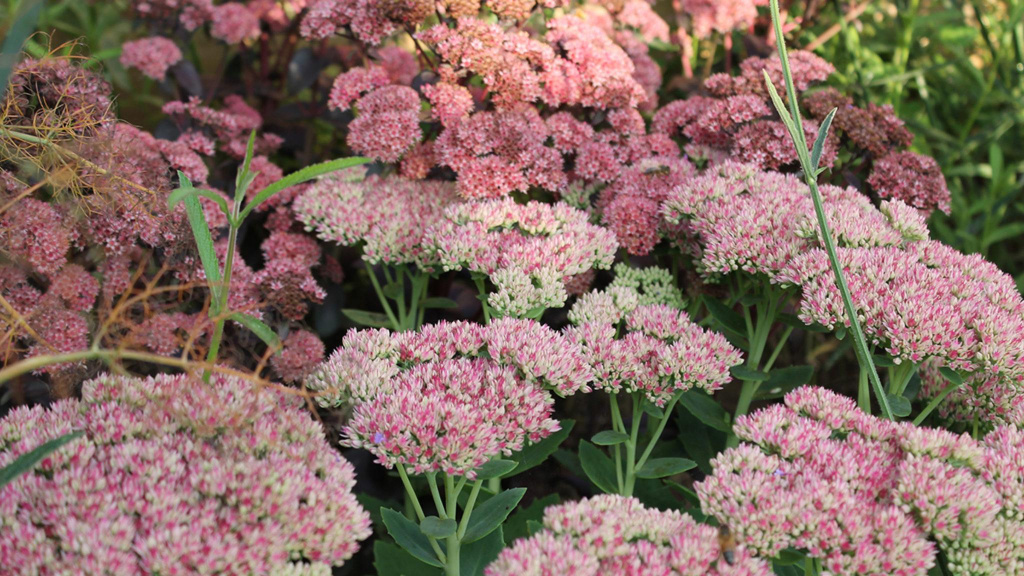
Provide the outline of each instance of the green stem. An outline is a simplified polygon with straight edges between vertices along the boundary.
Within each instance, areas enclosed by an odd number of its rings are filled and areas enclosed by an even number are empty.
[[[228,307],[228,299],[230,292],[233,263],[239,224],[236,220],[238,209],[237,202],[233,209],[233,213],[229,227],[227,250],[222,277],[222,288],[220,292],[220,299],[215,308],[210,309],[217,315],[217,317],[206,360],[208,365],[215,365],[223,337],[224,325],[229,312]],[[203,371],[203,381],[208,383],[211,376],[209,368]]]
[[[487,294],[484,279],[478,275],[474,275],[474,280],[478,291],[479,299],[481,303],[485,324],[489,324],[491,320],[490,308],[487,302]]]
[[[626,470],[623,494],[625,496],[632,496],[636,479],[635,475],[636,469],[635,465],[636,449],[638,444],[639,430],[642,417],[642,413],[640,409],[640,398],[636,395],[632,395],[632,419],[630,437],[626,445]]]
[[[399,331],[401,330],[401,324],[395,315],[390,305],[381,288],[378,280],[372,266],[368,266],[367,271],[378,298],[381,303],[383,308],[391,323],[394,330]]]
[[[810,190],[821,235],[843,302],[845,311],[850,321],[850,330],[855,342],[855,349],[861,366],[866,368],[884,417],[891,420],[894,416],[872,360],[842,268],[839,262],[834,240],[824,212],[823,201],[817,185],[817,167],[812,164],[803,129],[797,99],[797,94],[794,84],[784,38],[778,0],[770,0],[770,5],[774,29],[789,102],[791,118],[790,133],[794,142],[806,183]],[[769,83],[769,90],[774,92],[774,87]]]
[[[931,400],[913,422],[914,426],[919,426],[938,406],[949,394],[962,384],[950,384],[940,392],[941,393]]]
[[[398,464],[396,467],[407,494],[415,510],[418,519],[421,523],[425,517],[424,512],[406,471],[403,464]],[[428,536],[428,539],[438,559],[443,563],[447,561],[445,553],[440,547],[435,538]]]
[[[750,350],[746,364],[746,368],[757,371],[766,348],[769,335],[776,319],[779,301],[773,291],[769,291],[757,308],[757,317],[756,322],[750,320],[749,310],[745,307],[745,315],[748,319],[748,338],[750,345]],[[743,382],[735,411],[733,415],[733,420],[748,413],[751,405],[761,382],[756,380],[743,380]],[[766,370],[774,364],[792,329],[788,326],[786,332],[772,353],[766,365]],[[738,445],[738,438],[731,433],[726,443],[728,447],[734,447]]]
[[[482,485],[482,480],[477,480],[473,486],[460,522],[457,535],[460,540],[464,537],[468,528],[469,520],[473,510]]]
[[[610,394],[610,404],[613,429],[619,432],[626,433],[618,404],[618,394]],[[624,493],[624,483],[622,465],[622,445],[617,443],[614,447],[614,460],[617,485],[619,493]]]
[[[436,480],[436,472],[427,473],[428,485],[437,510],[440,518],[444,519],[448,518],[444,502],[442,500]]]
[[[863,366],[859,369],[858,390],[858,404],[861,410],[867,414],[871,414],[870,391],[867,372],[865,370]]]
[[[461,539],[457,530],[455,534],[453,534],[446,539],[447,558],[445,562],[445,572],[446,576],[460,576],[460,559]],[[449,475],[445,475],[445,487],[448,517],[455,519],[457,512],[458,493],[465,482],[459,484],[459,489],[456,488],[453,477]],[[474,488],[480,483],[478,481]]]
[[[647,461],[661,436],[674,410],[675,405],[681,397],[682,393],[680,392],[675,394],[672,398],[666,405],[664,409],[664,415],[660,420],[644,452],[636,464],[635,469],[640,470]]]

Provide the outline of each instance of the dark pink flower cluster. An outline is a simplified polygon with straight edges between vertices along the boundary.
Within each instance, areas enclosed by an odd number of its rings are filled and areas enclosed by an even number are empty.
[[[924,576],[936,562],[936,552],[942,550],[947,569],[954,574],[1014,574],[1024,567],[1020,544],[1024,531],[1019,508],[1024,489],[1024,467],[1021,463],[1021,432],[1014,428],[999,428],[980,441],[941,430],[882,420],[861,412],[852,400],[820,388],[802,388],[788,394],[783,405],[777,405],[737,420],[735,431],[746,444],[728,450],[713,460],[714,474],[696,486],[704,511],[723,521],[746,547],[763,556],[776,556],[784,549],[797,548],[822,561],[824,569],[835,575],[887,574]]]
[[[875,161],[868,182],[881,198],[895,198],[926,212],[937,209],[949,214],[950,193],[947,187],[944,175],[934,158],[907,151],[894,152]]]
[[[214,7],[212,12],[210,32],[211,36],[229,44],[238,44],[258,38],[260,31],[259,17],[244,4],[240,2],[225,2]]]
[[[485,569],[486,576],[595,576],[609,574],[640,576],[670,575],[675,576],[768,576],[773,573],[768,563],[753,557],[745,546],[737,546],[729,560],[723,557],[715,527],[698,524],[691,518],[676,511],[664,511],[643,506],[638,499],[614,495],[601,495],[579,501],[549,507],[544,511],[543,529],[528,538],[518,540]]]
[[[526,442],[537,442],[558,429],[558,422],[551,419],[553,399],[549,391],[564,395],[587,390],[591,376],[580,354],[564,337],[542,324],[527,320],[502,319],[487,325],[442,322],[414,332],[392,333],[386,330],[350,331],[342,345],[307,381],[309,388],[319,393],[318,400],[323,405],[348,405],[354,412],[342,435],[343,444],[366,448],[376,455],[380,463],[390,468],[398,464],[408,466],[416,473],[438,471],[475,478],[475,470],[491,459],[522,449]]]
[[[262,127],[263,120],[259,112],[247,104],[239,95],[228,95],[223,100],[223,107],[218,110],[205,105],[199,98],[193,97],[186,101],[170,101],[163,106],[163,112],[175,118],[184,133],[196,131],[215,141],[224,152],[237,159],[244,157],[250,133]],[[266,154],[275,151],[281,144],[282,140],[279,136],[264,132],[259,135],[255,144],[256,154]]]
[[[908,148],[913,140],[913,136],[889,105],[881,106],[869,103],[866,109],[855,106],[852,99],[833,88],[827,88],[803,95],[802,102],[816,119],[822,121],[835,108],[836,112],[832,124],[833,128],[849,139],[858,147],[869,152],[877,159],[882,157],[893,151]]]
[[[146,76],[155,80],[163,80],[168,69],[182,59],[182,52],[172,40],[164,37],[156,36],[127,42],[123,45],[119,63],[129,68],[136,68]]]
[[[134,13],[140,18],[148,20],[168,22],[172,25],[178,22],[188,31],[194,31],[210,20],[214,9],[213,0],[132,0],[131,7]]]
[[[437,256],[440,268],[447,270],[463,269],[488,278],[497,289],[488,296],[488,304],[500,315],[523,317],[544,309],[562,307],[567,297],[564,283],[572,277],[592,269],[606,269],[612,266],[618,246],[612,233],[589,222],[587,214],[563,203],[551,205],[533,201],[520,205],[510,198],[479,202],[454,204],[447,209],[439,223],[425,234],[425,242]]]
[[[6,93],[0,103],[5,111],[5,123],[45,127],[59,125],[60,129],[70,128],[84,134],[89,134],[97,128],[108,125],[114,121],[110,85],[97,73],[77,65],[72,60],[65,58],[48,58],[40,59],[26,58],[17,64],[11,72]]]
[[[774,112],[764,85],[763,70],[767,71],[781,83],[781,71],[777,60],[751,57],[741,63],[742,74],[735,77],[721,74],[710,77],[704,84],[714,97],[697,96],[667,104],[656,112],[652,121],[652,132],[672,137],[685,136],[688,155],[717,163],[729,158],[756,164],[765,169],[776,170],[797,163],[796,151],[784,124],[773,119]],[[824,80],[833,70],[829,64],[813,54],[796,52],[792,56],[795,81],[805,88],[809,84]],[[831,166],[838,155],[837,139],[831,135],[825,142],[821,160],[822,166]],[[817,137],[818,124],[805,118],[803,126],[807,140],[812,146]]]
[[[357,117],[349,124],[347,142],[350,148],[355,152],[383,162],[395,163],[411,148],[421,140],[422,134],[419,123],[420,100],[417,92],[408,86],[390,85],[375,90],[360,98],[356,103]]]
[[[364,259],[371,263],[415,264],[429,269],[437,264],[437,257],[433,249],[428,246],[427,230],[441,221],[445,208],[457,200],[451,185],[441,182],[416,182],[393,177],[387,178],[372,176],[364,180],[358,173],[340,173],[322,178],[299,197],[293,205],[297,220],[323,240],[344,245],[363,243]]]
[[[273,355],[270,361],[271,365],[278,376],[284,381],[290,383],[297,383],[302,381],[314,371],[324,359],[325,349],[324,344],[316,334],[306,330],[294,330],[283,340],[281,353]]]
[[[81,400],[63,400],[48,408],[16,408],[0,422],[0,467],[47,441],[74,431],[85,434],[42,460],[36,468],[0,489],[0,563],[12,574],[34,575],[55,572],[136,574],[218,573],[222,574],[321,573],[346,562],[370,534],[370,519],[351,492],[355,482],[353,467],[323,440],[323,430],[304,411],[300,400],[233,378],[215,376],[209,386],[195,377],[163,375],[145,380],[106,375],[83,384]]]
[[[466,198],[501,198],[514,191],[527,191],[531,186],[556,191],[566,187],[567,177],[563,170],[563,160],[557,149],[544,145],[548,137],[548,127],[534,108],[522,107],[515,110],[478,112],[466,118],[451,122],[435,141],[434,150],[439,164],[452,168],[458,175],[456,187],[460,195]]]

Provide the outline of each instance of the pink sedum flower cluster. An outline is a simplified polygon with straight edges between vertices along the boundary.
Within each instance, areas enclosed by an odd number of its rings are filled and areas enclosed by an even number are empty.
[[[522,449],[527,442],[536,442],[558,430],[558,422],[552,419],[553,401],[550,390],[563,395],[587,390],[591,376],[581,356],[565,338],[544,325],[532,321],[505,319],[486,325],[444,322],[424,327],[419,332],[393,333],[383,329],[349,332],[340,348],[306,381],[309,388],[317,392],[320,404],[330,406],[344,405],[351,409],[351,417],[342,434],[342,444],[369,449],[384,466],[404,465],[419,473],[438,471],[475,478],[476,470],[489,460]]]
[[[649,400],[661,406],[678,393],[696,387],[712,393],[733,379],[728,369],[742,363],[742,354],[720,334],[707,331],[691,321],[686,313],[673,306],[681,303],[681,296],[667,291],[659,293],[658,288],[663,275],[655,273],[633,273],[634,281],[610,285],[605,291],[593,291],[580,297],[569,312],[569,319],[575,326],[566,329],[566,335],[580,346],[594,374],[594,386],[610,393],[644,393]],[[650,293],[641,289],[652,287]]]
[[[565,283],[575,276],[593,269],[606,269],[611,266],[618,246],[612,233],[589,222],[587,214],[563,203],[551,205],[533,201],[520,205],[510,198],[451,205],[442,218],[426,235],[429,248],[437,254],[440,268],[447,271],[462,269],[489,279],[496,289],[488,297],[488,303],[499,315],[523,317],[542,309],[561,307],[567,298]]]
[[[542,529],[528,538],[521,539],[505,550],[485,570],[485,576],[596,576],[606,574],[637,576],[768,576],[773,573],[767,562],[754,558],[744,546],[737,547],[731,561],[724,560],[715,528],[698,524],[688,516],[675,511],[663,511],[644,507],[638,499],[614,495],[603,495],[550,507],[545,510]]]
[[[136,68],[146,76],[155,80],[163,80],[168,69],[182,59],[182,52],[172,40],[162,37],[156,36],[127,42],[123,45],[119,63],[129,68]]]
[[[141,380],[109,375],[84,383],[81,400],[63,400],[48,408],[16,408],[0,422],[0,468],[44,442],[73,431],[85,434],[42,460],[36,468],[0,489],[0,563],[12,574],[78,573],[163,574],[192,573],[246,574],[261,573],[328,574],[331,566],[340,566],[356,552],[360,541],[370,536],[370,520],[351,492],[355,482],[353,467],[323,441],[321,428],[309,418],[298,399],[257,387],[236,378],[215,376],[209,386],[192,376],[160,376]]]
[[[681,0],[680,5],[682,11],[690,16],[693,33],[699,38],[709,38],[713,32],[730,35],[733,31],[751,27],[756,19],[758,6],[763,6],[768,3],[764,0]]]
[[[441,222],[445,208],[457,200],[451,185],[446,183],[411,181],[393,177],[383,178],[376,176],[363,179],[359,172],[346,172],[324,177],[307,189],[293,204],[297,220],[322,240],[343,245],[363,244],[364,259],[369,263],[414,264],[431,269],[439,260],[433,249],[428,246],[427,234],[431,227]]]
[[[1021,431],[1003,426],[979,441],[945,431],[878,419],[860,411],[852,400],[823,389],[806,387],[787,394],[785,402],[737,420],[736,433],[748,443],[728,450],[713,460],[714,474],[696,486],[704,511],[725,522],[743,543],[758,554],[772,557],[790,546],[804,550],[821,561],[825,570],[837,575],[880,574],[925,575],[935,563],[938,550],[952,574],[1017,574],[1024,566],[1024,528],[1019,509],[1024,487],[1024,470],[1021,466]]]
[[[759,171],[756,166],[727,161],[693,178],[669,193],[661,209],[669,223],[686,226],[689,238],[695,240],[699,256],[698,268],[706,278],[714,278],[739,271],[765,277],[774,282],[782,282],[787,266],[821,244],[809,189],[798,176]],[[883,211],[876,209],[866,197],[854,189],[823,185],[821,189],[827,218],[839,246],[899,246],[927,234],[922,217],[897,201]]]
[[[881,198],[897,198],[916,208],[929,212],[936,209],[949,214],[950,194],[940,167],[934,158],[907,151],[892,153],[877,160],[874,164],[868,182]]]

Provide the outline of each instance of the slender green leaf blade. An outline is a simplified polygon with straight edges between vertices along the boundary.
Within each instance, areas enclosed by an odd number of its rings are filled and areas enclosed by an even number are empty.
[[[189,188],[176,188],[168,197],[168,206],[172,209],[181,202],[188,196],[202,196],[216,203],[230,220],[230,209],[226,199],[221,195],[209,190],[187,187]]]
[[[244,326],[255,334],[269,347],[273,349],[279,349],[281,346],[281,341],[277,334],[267,325],[262,321],[250,315],[239,312],[234,312],[229,315],[230,319]]]
[[[817,171],[820,164],[820,160],[829,131],[832,122],[837,112],[837,108],[833,108],[823,121],[819,128],[818,134],[813,146],[811,158],[811,166]]]
[[[223,288],[219,260],[216,254],[212,237],[201,205],[197,196],[186,194],[182,199],[185,205],[187,217],[195,240],[200,258],[213,299],[211,310],[214,314],[220,314],[219,305]],[[189,189],[194,189],[192,183],[185,174],[179,171],[180,188]]]
[[[242,165],[239,169],[236,175],[235,201],[238,206],[241,200],[245,196],[249,186],[255,180],[255,174],[252,174],[250,170],[252,160],[254,156],[254,148],[256,136],[256,131],[254,128],[250,133],[247,143],[246,150]]]
[[[294,172],[261,190],[251,202],[240,212],[240,220],[244,220],[246,216],[275,194],[287,188],[336,171],[370,162],[369,158],[354,157],[333,160],[309,166]]]
[[[83,432],[73,432],[48,441],[20,456],[6,466],[0,469],[0,488],[4,487],[21,475],[30,471],[42,460],[68,443],[82,436]]]
[[[341,310],[342,314],[351,321],[363,326],[379,328],[393,328],[390,320],[386,315],[379,313],[355,309],[350,309],[346,308]]]

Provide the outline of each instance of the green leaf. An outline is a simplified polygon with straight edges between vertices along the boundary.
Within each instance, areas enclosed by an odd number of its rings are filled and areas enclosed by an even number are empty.
[[[532,534],[529,524],[533,521],[538,523],[542,522],[544,512],[547,507],[558,504],[560,499],[558,494],[550,494],[534,500],[529,505],[519,508],[510,516],[503,526],[504,535],[509,542],[513,542],[518,539],[527,537]]]
[[[363,326],[379,328],[394,328],[386,315],[379,313],[355,309],[346,308],[341,310],[342,314],[347,318],[356,323]]]
[[[764,385],[759,388],[757,399],[771,399],[780,398],[793,389],[806,385],[810,380],[813,374],[813,367],[809,365],[799,365],[772,369]]]
[[[462,539],[463,543],[473,542],[486,536],[498,528],[513,511],[526,492],[526,488],[515,488],[505,490],[492,497],[476,507],[472,512],[465,534]]]
[[[671,43],[656,39],[651,39],[653,40],[648,41],[648,46],[652,49],[665,52],[677,52],[680,50],[679,46]]]
[[[518,461],[495,459],[487,462],[477,469],[477,479],[488,480],[492,478],[499,478],[507,474],[518,467]]]
[[[891,407],[893,414],[898,417],[905,417],[910,415],[911,411],[911,404],[909,400],[903,396],[899,396],[891,394],[885,394]]]
[[[746,326],[742,317],[732,308],[717,300],[709,297],[705,297],[704,302],[711,316],[721,324],[725,328],[741,336],[746,336]]]
[[[455,300],[444,297],[430,297],[422,300],[420,304],[424,309],[453,309],[459,306]]]
[[[254,128],[250,133],[247,143],[245,155],[241,166],[236,174],[235,202],[240,205],[241,201],[245,196],[249,186],[254,181],[256,174],[250,173],[251,163],[254,156],[254,148],[256,136],[256,131]]]
[[[309,166],[292,173],[265,188],[257,194],[255,198],[244,208],[240,214],[239,220],[244,220],[246,216],[268,199],[277,193],[289,187],[300,184],[326,174],[370,162],[369,158],[354,157],[333,160]]]
[[[483,576],[485,568],[494,561],[505,547],[505,540],[502,526],[481,539],[464,546],[460,552],[460,576]]]
[[[458,526],[455,520],[450,518],[442,519],[436,516],[426,516],[420,523],[420,531],[425,535],[436,539],[445,538],[456,533]]]
[[[228,318],[244,326],[255,334],[270,348],[280,352],[281,342],[277,334],[267,325],[259,319],[247,314],[239,312],[232,312]]]
[[[541,521],[533,520],[527,520],[527,528],[528,536],[531,536],[543,530],[543,524]]]
[[[702,391],[691,389],[683,394],[680,399],[680,403],[694,416],[702,423],[714,429],[727,433],[731,431],[731,427],[728,421],[728,416],[724,409],[709,395]]]
[[[426,564],[437,567],[443,567],[443,565],[437,558],[426,535],[420,530],[419,526],[400,513],[390,508],[383,508],[381,512],[381,517],[391,536],[395,539],[396,543],[413,556]]]
[[[213,296],[211,307],[211,312],[215,315],[221,313],[219,309],[223,290],[219,259],[216,254],[212,237],[201,205],[196,195],[185,195],[183,200],[189,222],[197,247],[210,290]],[[184,173],[179,170],[178,174],[181,189],[193,189],[192,183]]]
[[[48,441],[23,454],[6,466],[0,469],[0,489],[5,486],[21,475],[30,471],[41,461],[68,443],[82,436],[83,432],[73,432]]]
[[[782,100],[775,87],[767,70],[764,70],[763,73],[766,85],[772,101],[782,121],[790,132],[791,136],[795,134],[795,123],[791,114]]]
[[[605,430],[594,435],[591,440],[595,444],[601,446],[611,446],[621,444],[629,440],[629,435],[619,431],[611,430]]]
[[[939,368],[939,371],[946,380],[953,384],[958,386],[963,384],[964,378],[957,372],[948,367],[943,366]]]
[[[594,445],[586,441],[581,441],[579,447],[579,456],[581,465],[585,473],[598,489],[605,493],[618,493],[618,484],[614,464],[610,458]]]
[[[517,475],[529,470],[545,461],[549,456],[555,452],[564,440],[568,437],[574,426],[575,421],[571,419],[562,419],[560,423],[560,430],[552,434],[539,442],[527,446],[513,456],[519,463],[510,475]]]
[[[731,374],[735,377],[740,380],[755,382],[763,382],[769,380],[769,374],[762,371],[753,370],[743,366],[735,366],[730,369]]]
[[[830,126],[837,112],[837,108],[833,108],[820,125],[818,134],[812,148],[811,165],[816,171],[819,166],[824,144],[827,138]]]
[[[405,290],[404,284],[400,282],[391,282],[383,286],[382,292],[385,297],[392,300],[398,300],[400,296],[404,296]],[[368,273],[373,273],[371,269]]]
[[[806,576],[805,572],[803,568],[795,565],[785,564],[780,563],[777,561],[773,561],[773,571],[776,576]]]
[[[695,468],[698,465],[692,460],[681,458],[654,458],[647,461],[636,473],[637,478],[650,479],[662,478],[675,475]]]
[[[221,195],[210,190],[189,187],[187,188],[176,188],[168,197],[168,206],[171,210],[179,203],[189,196],[202,196],[215,202],[222,210],[229,220],[231,219],[230,207],[229,207],[226,199]]]
[[[21,57],[23,44],[35,31],[44,2],[40,0],[24,0],[19,6],[12,23],[0,48],[0,100],[4,97],[14,67]]]
[[[380,513],[380,509],[387,507],[388,503],[381,499],[368,494],[364,492],[360,492],[356,494],[357,502],[370,514],[372,524],[379,527],[383,525]]]
[[[374,557],[374,566],[378,576],[442,576],[443,571],[438,568],[426,565],[400,547],[381,539],[377,539],[374,543],[373,551]]]

